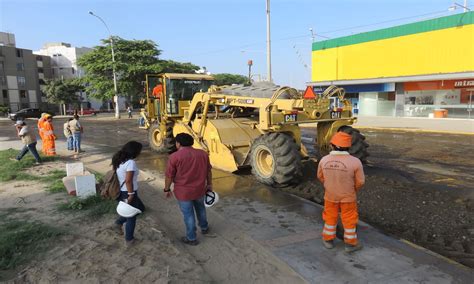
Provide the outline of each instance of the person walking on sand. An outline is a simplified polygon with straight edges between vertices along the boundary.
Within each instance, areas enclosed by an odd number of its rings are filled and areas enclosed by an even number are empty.
[[[138,180],[139,170],[135,160],[140,155],[142,148],[142,144],[135,141],[129,141],[120,150],[113,155],[112,162],[112,168],[116,171],[120,187],[120,194],[117,200],[125,202],[134,207],[139,209],[143,212],[145,209],[144,205],[138,196]],[[119,233],[123,234],[123,226],[125,223],[125,241],[127,245],[132,245],[136,240],[134,236],[136,221],[136,216],[126,218],[121,216],[115,221],[115,225]]]
[[[69,127],[69,122],[73,120],[72,118],[69,118],[68,121],[65,122],[63,126],[63,132],[66,138],[67,142],[67,149],[70,151],[74,150],[73,149],[73,136],[71,131]]]
[[[132,118],[132,110],[131,106],[128,106],[127,108],[128,118]]]
[[[357,193],[365,183],[365,178],[362,164],[359,159],[350,155],[348,151],[352,144],[352,135],[342,132],[337,132],[332,138],[330,142],[333,149],[330,154],[322,158],[319,162],[317,173],[317,177],[323,184],[325,189],[324,204],[324,208],[322,216],[325,223],[322,233],[323,239],[323,245],[328,249],[334,248],[334,240],[336,236],[336,230],[339,212],[340,211],[342,223],[344,228],[344,232],[345,252],[350,253],[359,250],[363,247],[358,241],[356,228],[358,220],[357,197]]]
[[[46,120],[43,124],[43,140],[45,155],[48,156],[52,156],[56,155],[55,141],[57,138],[54,133],[54,129],[52,121],[52,117],[50,114],[46,114],[45,117]]]
[[[75,153],[77,153],[82,152],[81,147],[81,137],[83,132],[83,128],[79,121],[79,117],[78,115],[74,115],[74,119],[68,122],[69,128],[72,134],[73,140],[73,149]]]
[[[185,133],[181,133],[176,136],[176,143],[177,151],[169,156],[165,176],[165,185],[164,192],[170,195],[170,187],[173,182],[175,187],[173,191],[182,212],[187,235],[180,240],[184,243],[191,245],[197,245],[198,241],[196,236],[195,215],[197,215],[198,223],[202,234],[207,234],[209,229],[204,202],[206,191],[212,191],[212,174],[208,154],[204,151],[192,147],[194,141],[193,137]]]
[[[40,162],[42,162],[40,157],[37,151],[36,146],[37,143],[36,138],[32,131],[31,132],[29,128],[24,121],[22,121],[18,120],[15,124],[16,130],[17,130],[17,134],[21,139],[24,145],[24,146],[15,159],[16,161],[20,161],[29,151],[34,156],[37,165],[42,163]]]

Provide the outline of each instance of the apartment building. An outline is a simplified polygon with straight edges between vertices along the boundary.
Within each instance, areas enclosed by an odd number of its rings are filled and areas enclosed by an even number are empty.
[[[16,111],[23,108],[39,108],[45,110],[50,109],[41,90],[40,84],[44,84],[45,79],[51,78],[51,69],[50,62],[48,57],[35,55],[32,50],[25,49],[16,47],[14,34],[0,32],[0,39],[0,104],[4,106],[8,106],[12,112]],[[37,66],[40,62],[41,67]]]

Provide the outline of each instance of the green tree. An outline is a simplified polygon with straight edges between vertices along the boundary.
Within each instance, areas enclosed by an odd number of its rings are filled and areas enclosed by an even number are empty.
[[[79,81],[73,80],[59,80],[56,79],[52,80],[47,80],[46,85],[43,91],[46,95],[48,103],[59,104],[75,104],[79,103],[79,97],[76,92],[80,92],[83,88]]]
[[[159,57],[161,53],[156,43],[150,40],[128,40],[117,37],[113,37],[115,57],[115,63],[117,78],[119,95],[124,96],[133,97],[143,92],[143,87],[140,83],[145,80],[145,74],[153,74],[166,72],[189,73],[193,73],[199,69],[198,66],[188,63],[183,63],[167,60],[160,60]],[[94,47],[93,51],[84,55],[78,60],[78,64],[84,69],[86,74],[81,79],[87,93],[96,98],[101,99],[111,99],[114,95],[111,49],[109,39],[102,39],[103,45]]]
[[[211,75],[213,76],[215,80],[215,84],[220,86],[221,85],[243,84],[248,84],[248,77],[240,75],[234,74],[224,73],[220,73],[222,74],[215,74]]]

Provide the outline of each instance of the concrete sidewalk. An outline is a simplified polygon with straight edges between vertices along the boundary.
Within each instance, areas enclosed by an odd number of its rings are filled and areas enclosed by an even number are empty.
[[[358,117],[355,125],[354,126],[358,128],[374,128],[399,129],[417,131],[427,131],[466,134],[474,134],[474,119],[437,118],[429,119],[431,118],[401,117],[389,117],[377,116],[375,117]]]

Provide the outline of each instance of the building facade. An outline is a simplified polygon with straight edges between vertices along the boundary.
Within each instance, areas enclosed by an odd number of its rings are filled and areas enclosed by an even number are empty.
[[[91,48],[83,47],[73,47],[68,43],[58,42],[60,43],[47,43],[39,50],[34,52],[36,54],[50,57],[51,59],[52,76],[56,79],[68,79],[79,78],[84,75],[84,70],[77,65],[77,60],[83,55],[91,51]],[[98,110],[102,107],[103,103],[87,96],[86,92],[82,92],[77,94],[80,96],[83,108],[92,108]]]
[[[49,106],[45,101],[45,97],[41,91],[40,84],[46,79],[51,77],[51,71],[49,63],[49,58],[38,58],[31,50],[15,47],[14,35],[6,33],[0,33],[0,38],[9,40],[8,44],[2,41],[3,45],[0,45],[0,87],[1,93],[0,100],[0,104],[9,108],[12,113],[23,108],[39,108],[43,110],[48,110]],[[42,67],[38,67],[38,60],[40,60]],[[38,75],[40,70],[42,75]]]
[[[349,98],[357,105],[359,116],[389,116],[432,117],[442,109],[448,117],[465,118],[474,118],[473,108],[474,98],[474,11],[444,17],[333,39],[312,43],[312,85],[315,92],[321,92],[328,86],[334,84],[345,88]]]

